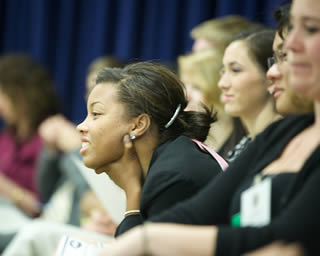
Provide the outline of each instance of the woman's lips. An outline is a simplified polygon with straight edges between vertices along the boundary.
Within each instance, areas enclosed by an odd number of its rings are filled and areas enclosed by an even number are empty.
[[[89,144],[88,141],[84,140],[83,139],[81,147],[80,152],[81,155],[85,153],[85,152],[88,148]]]
[[[233,95],[227,94],[223,94],[221,97],[222,104],[223,103],[225,103],[229,101],[233,98]]]
[[[285,90],[281,89],[275,89],[273,92],[273,96],[276,100],[279,96],[280,98],[280,96],[283,92]]]

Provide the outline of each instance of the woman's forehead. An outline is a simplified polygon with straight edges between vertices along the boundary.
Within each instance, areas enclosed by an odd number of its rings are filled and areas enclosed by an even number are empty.
[[[116,101],[117,97],[118,90],[114,84],[110,83],[100,83],[95,86],[94,87],[91,92],[88,99],[88,104],[90,104],[95,101],[107,102],[111,102],[109,103]]]
[[[320,23],[320,1],[318,0],[294,0],[291,10],[291,17],[295,18],[310,19],[317,21],[317,19]]]

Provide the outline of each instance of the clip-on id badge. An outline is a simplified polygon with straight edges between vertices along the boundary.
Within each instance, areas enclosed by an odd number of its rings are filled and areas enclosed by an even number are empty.
[[[241,204],[240,208],[241,218],[241,226],[262,226],[266,225],[270,223],[271,215],[271,178],[268,177],[262,181],[260,181],[248,189],[244,191],[241,195]]]

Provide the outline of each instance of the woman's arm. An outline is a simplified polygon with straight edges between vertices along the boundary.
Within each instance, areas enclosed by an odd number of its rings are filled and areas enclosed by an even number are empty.
[[[303,185],[303,187],[288,204],[284,207],[282,212],[272,220],[270,224],[262,227],[247,227],[241,228],[219,227],[219,232],[217,246],[218,255],[234,255],[231,253],[235,253],[239,254],[251,251],[266,245],[276,240],[288,242],[301,242],[308,252],[311,251],[311,255],[314,255],[314,247],[317,246],[317,238],[320,237],[320,223],[319,219],[320,213],[320,206],[318,196],[320,193],[320,167],[312,170],[312,175],[309,176],[307,181]],[[319,158],[314,155],[314,160],[318,161]],[[304,172],[297,175],[303,176]]]
[[[104,249],[99,256],[116,256],[129,255],[133,256],[144,255],[165,256],[169,255],[194,256],[194,255],[201,256],[210,256],[214,255],[215,245],[213,242],[216,238],[217,234],[217,228],[213,226],[191,226],[172,224],[149,224],[136,228],[119,237],[116,242]]]
[[[109,248],[106,248],[101,256],[106,255],[126,255],[127,252],[131,255],[143,255],[144,252],[149,252],[155,255],[237,255],[257,249],[270,243],[277,240],[283,240],[287,242],[302,242],[311,243],[313,246],[312,241],[319,237],[320,223],[318,220],[320,215],[320,205],[316,196],[320,193],[320,170],[311,176],[304,186],[303,190],[295,197],[285,210],[268,225],[263,227],[256,227],[234,228],[226,226],[217,228],[200,226],[196,227],[192,226],[161,224],[136,228],[119,237],[116,243]],[[313,255],[314,251],[308,251]]]
[[[22,210],[28,215],[30,216],[34,216],[40,213],[41,210],[40,205],[35,194],[12,181],[4,175],[0,173],[0,194],[15,203],[15,205],[19,207]]]
[[[145,207],[145,210],[149,217],[156,216],[165,210],[173,206],[177,203],[185,200],[195,194],[199,187],[196,187],[193,183],[186,181],[179,181],[168,187],[164,190],[154,196],[154,198],[149,200],[148,206]],[[140,214],[133,214],[126,216],[123,220],[119,225],[116,232],[116,237],[126,232],[136,226],[143,224],[144,220]]]
[[[271,244],[263,247],[247,254],[244,255],[247,256],[304,256],[305,254],[304,250],[303,249],[300,244],[295,243],[291,243],[289,244],[281,242],[275,242]]]

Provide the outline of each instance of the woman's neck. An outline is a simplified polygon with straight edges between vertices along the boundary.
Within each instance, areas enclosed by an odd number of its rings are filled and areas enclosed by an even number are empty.
[[[220,151],[219,150],[226,141],[232,132],[233,128],[233,121],[231,116],[225,113],[224,109],[223,108],[219,109],[215,108],[215,110],[217,113],[217,121],[211,124],[211,128],[210,129],[207,137],[205,141],[206,144],[216,151]]]
[[[315,119],[315,125],[320,131],[320,101],[315,101],[314,103]]]
[[[274,105],[273,101],[269,100],[264,106],[263,108],[252,111],[248,114],[246,115],[240,116],[240,118],[248,132],[249,135],[253,138],[259,133],[261,132],[269,125],[274,121],[279,119],[282,117],[277,113],[275,111]]]
[[[135,147],[138,158],[142,168],[144,178],[147,176],[152,158],[154,150],[155,150],[159,143],[159,141],[157,137],[150,134],[145,134],[144,137],[139,139],[140,140],[135,141]]]

